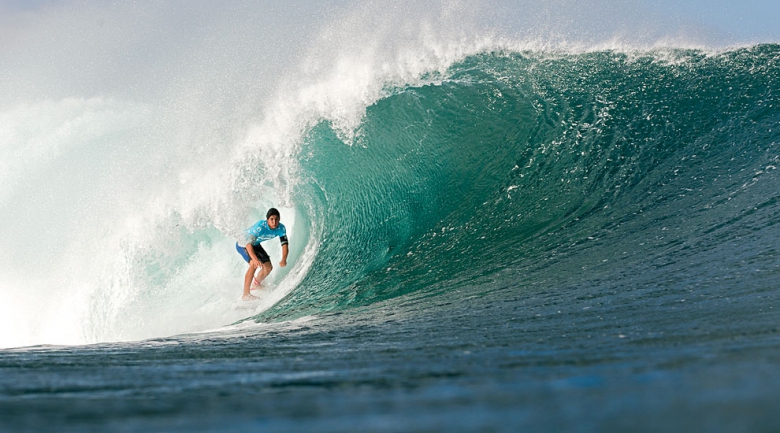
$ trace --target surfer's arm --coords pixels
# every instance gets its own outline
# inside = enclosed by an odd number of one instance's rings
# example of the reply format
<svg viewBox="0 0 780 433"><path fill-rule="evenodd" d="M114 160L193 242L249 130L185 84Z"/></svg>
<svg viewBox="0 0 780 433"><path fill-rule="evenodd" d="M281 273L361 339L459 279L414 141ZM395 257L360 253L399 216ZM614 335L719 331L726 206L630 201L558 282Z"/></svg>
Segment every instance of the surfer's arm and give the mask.
<svg viewBox="0 0 780 433"><path fill-rule="evenodd" d="M285 231L284 234L280 236L280 240L282 251L282 258L280 262L279 263L280 267L285 267L287 263L286 262L288 254L288 239Z"/></svg>
<svg viewBox="0 0 780 433"><path fill-rule="evenodd" d="M288 248L288 244L284 244L281 246L282 252L282 258L279 264L281 268L282 267L285 267L287 264Z"/></svg>

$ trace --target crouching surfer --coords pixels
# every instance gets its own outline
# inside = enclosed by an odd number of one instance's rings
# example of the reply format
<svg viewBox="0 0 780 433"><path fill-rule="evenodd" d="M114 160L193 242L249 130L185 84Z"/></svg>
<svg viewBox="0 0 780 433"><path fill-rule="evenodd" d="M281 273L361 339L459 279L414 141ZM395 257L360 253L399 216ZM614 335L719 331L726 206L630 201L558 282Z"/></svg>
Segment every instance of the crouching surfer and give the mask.
<svg viewBox="0 0 780 433"><path fill-rule="evenodd" d="M280 213L276 208L270 208L266 215L266 220L261 220L245 231L245 245L241 246L237 241L236 246L237 251L250 266L245 276L242 299L246 301L258 298L250 294L250 290L255 287L259 289L262 282L269 274L273 268L270 257L260 244L264 241L279 237L281 242L282 256L279 266L285 268L288 254L288 240L285 226L280 223Z"/></svg>

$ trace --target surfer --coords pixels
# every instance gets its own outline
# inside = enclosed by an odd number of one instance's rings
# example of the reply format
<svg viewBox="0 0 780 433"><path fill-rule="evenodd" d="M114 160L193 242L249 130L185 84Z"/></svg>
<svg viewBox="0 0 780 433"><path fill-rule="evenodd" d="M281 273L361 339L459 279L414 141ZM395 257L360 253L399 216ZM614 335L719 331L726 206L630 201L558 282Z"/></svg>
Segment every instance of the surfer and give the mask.
<svg viewBox="0 0 780 433"><path fill-rule="evenodd" d="M261 220L245 231L245 247L236 242L236 248L238 252L249 265L245 276L242 300L248 301L258 298L250 294L250 289L259 289L262 282L269 274L273 268L270 257L260 244L265 241L279 236L282 249L282 257L279 263L280 267L285 267L288 254L288 240L285 226L280 223L280 213L276 208L270 208L266 215L267 220ZM255 276L255 271L260 270Z"/></svg>

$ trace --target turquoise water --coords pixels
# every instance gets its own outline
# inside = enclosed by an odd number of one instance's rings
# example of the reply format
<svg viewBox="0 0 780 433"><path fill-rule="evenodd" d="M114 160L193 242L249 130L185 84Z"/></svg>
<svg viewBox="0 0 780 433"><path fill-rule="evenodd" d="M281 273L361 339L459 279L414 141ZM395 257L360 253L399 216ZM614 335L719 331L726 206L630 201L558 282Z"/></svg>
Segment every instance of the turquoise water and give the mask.
<svg viewBox="0 0 780 433"><path fill-rule="evenodd" d="M761 256L758 274L777 272L774 253L777 196L778 46L766 45L709 56L697 51L669 50L652 53L599 52L573 55L504 52L479 54L454 65L441 83L392 89L389 95L368 108L353 143L344 144L326 121L318 124L307 135L301 151L301 164L305 179L298 193L317 216L314 230L324 243L309 273L293 293L258 318L292 317L371 304L401 296L450 296L459 290L478 293L505 284L522 294L539 284L553 288L604 278L628 288L679 273L679 287L695 283L686 276L701 267L705 280L727 278L725 263L706 266L728 250Z"/></svg>
<svg viewBox="0 0 780 433"><path fill-rule="evenodd" d="M55 13L20 18L0 49L0 160L0 430L325 431L777 431L780 427L776 407L780 386L779 278L780 46L773 44L714 49L682 44L563 43L481 32L461 8L430 15L425 5L404 9L322 9L304 19L289 5L272 14L253 5L198 4L183 12L172 5L50 6ZM289 267L275 267L257 305L239 302L245 265L234 249L235 235L277 206L290 236ZM278 261L279 242L267 242L267 251ZM43 26L57 37L40 39Z"/></svg>

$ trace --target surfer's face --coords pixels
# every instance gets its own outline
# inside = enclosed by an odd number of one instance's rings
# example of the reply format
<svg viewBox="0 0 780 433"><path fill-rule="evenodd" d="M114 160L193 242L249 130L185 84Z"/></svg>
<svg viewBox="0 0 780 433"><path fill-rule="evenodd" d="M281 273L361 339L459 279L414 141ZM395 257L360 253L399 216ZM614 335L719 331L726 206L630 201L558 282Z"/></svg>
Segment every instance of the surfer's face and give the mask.
<svg viewBox="0 0 780 433"><path fill-rule="evenodd" d="M268 221L268 227L272 229L276 229L279 225L280 217L276 215L272 215L268 218L267 223Z"/></svg>

